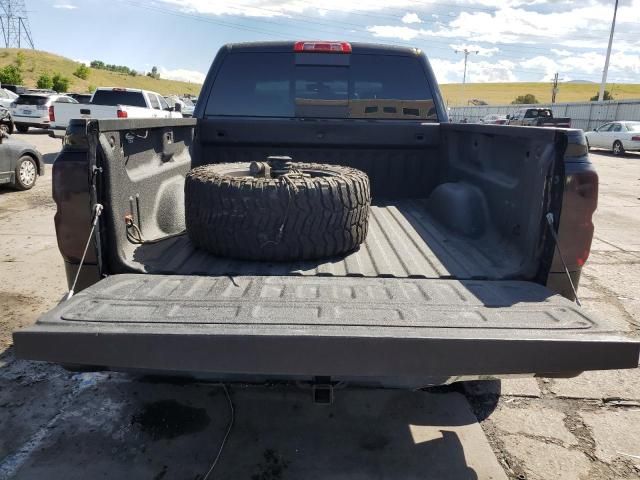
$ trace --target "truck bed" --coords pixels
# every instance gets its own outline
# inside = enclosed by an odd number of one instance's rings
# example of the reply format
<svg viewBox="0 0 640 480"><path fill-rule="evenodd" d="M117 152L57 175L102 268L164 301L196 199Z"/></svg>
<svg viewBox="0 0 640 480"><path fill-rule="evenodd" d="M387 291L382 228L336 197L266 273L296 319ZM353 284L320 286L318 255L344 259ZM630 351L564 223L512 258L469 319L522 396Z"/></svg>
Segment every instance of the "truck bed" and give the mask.
<svg viewBox="0 0 640 480"><path fill-rule="evenodd" d="M497 279L509 276L510 257L516 258L508 245L500 245L498 236L489 234L472 242L441 225L427 212L425 200L398 199L378 202L372 206L369 235L360 249L345 256L327 260L283 263L254 262L233 260L216 257L194 247L186 235L177 236L165 241L140 246L134 253L134 261L141 265L146 273L188 275L283 275L418 278Z"/></svg>

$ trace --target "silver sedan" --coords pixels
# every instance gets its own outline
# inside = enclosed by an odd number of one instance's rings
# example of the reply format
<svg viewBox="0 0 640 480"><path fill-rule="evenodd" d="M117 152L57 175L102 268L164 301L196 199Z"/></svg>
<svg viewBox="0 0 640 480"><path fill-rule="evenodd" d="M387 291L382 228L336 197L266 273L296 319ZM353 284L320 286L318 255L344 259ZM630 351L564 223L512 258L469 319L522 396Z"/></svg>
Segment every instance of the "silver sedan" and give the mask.
<svg viewBox="0 0 640 480"><path fill-rule="evenodd" d="M640 151L640 122L636 121L618 121L607 123L585 134L589 148L602 148L612 151L614 155L623 155L627 151Z"/></svg>

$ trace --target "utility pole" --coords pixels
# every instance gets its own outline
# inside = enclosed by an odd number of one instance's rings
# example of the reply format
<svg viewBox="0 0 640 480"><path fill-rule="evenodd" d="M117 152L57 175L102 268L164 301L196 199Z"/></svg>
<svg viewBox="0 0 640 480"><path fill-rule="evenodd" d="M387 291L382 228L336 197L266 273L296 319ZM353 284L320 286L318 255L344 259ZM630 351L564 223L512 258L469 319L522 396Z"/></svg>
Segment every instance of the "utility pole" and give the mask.
<svg viewBox="0 0 640 480"><path fill-rule="evenodd" d="M468 56L471 54L479 54L479 51L471 51L466 48L462 50L455 50L455 53L463 53L464 55L464 68L463 81L461 91L461 92L462 101L463 107L466 103L464 99L464 93L466 81L467 68Z"/></svg>
<svg viewBox="0 0 640 480"><path fill-rule="evenodd" d="M2 38L5 48L22 48L23 43L34 49L34 45L28 21L26 6L24 0L0 0L0 29L2 32Z"/></svg>
<svg viewBox="0 0 640 480"><path fill-rule="evenodd" d="M603 74L599 92L598 101L602 102L604 98L604 94L606 83L609 65L613 39L614 35L615 27L618 5L618 0L616 0L615 3L613 19L611 28L610 35Z"/></svg>
<svg viewBox="0 0 640 480"><path fill-rule="evenodd" d="M556 97L559 89L558 88L558 79L559 75L557 72L554 77L552 92L552 99L551 103L553 104L556 103Z"/></svg>

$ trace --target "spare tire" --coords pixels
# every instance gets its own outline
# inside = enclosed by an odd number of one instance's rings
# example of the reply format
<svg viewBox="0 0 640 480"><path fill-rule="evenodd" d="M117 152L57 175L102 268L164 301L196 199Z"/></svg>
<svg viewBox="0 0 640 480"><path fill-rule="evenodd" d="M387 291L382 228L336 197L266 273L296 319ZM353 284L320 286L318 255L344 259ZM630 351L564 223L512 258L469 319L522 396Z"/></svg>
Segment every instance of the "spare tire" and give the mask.
<svg viewBox="0 0 640 480"><path fill-rule="evenodd" d="M247 260L286 261L320 259L349 252L357 248L367 236L370 205L370 189L368 175L356 169L332 165L286 163L293 170L279 171L275 179L268 165L244 163L211 164L195 168L186 176L185 193L187 234L195 245L215 255Z"/></svg>

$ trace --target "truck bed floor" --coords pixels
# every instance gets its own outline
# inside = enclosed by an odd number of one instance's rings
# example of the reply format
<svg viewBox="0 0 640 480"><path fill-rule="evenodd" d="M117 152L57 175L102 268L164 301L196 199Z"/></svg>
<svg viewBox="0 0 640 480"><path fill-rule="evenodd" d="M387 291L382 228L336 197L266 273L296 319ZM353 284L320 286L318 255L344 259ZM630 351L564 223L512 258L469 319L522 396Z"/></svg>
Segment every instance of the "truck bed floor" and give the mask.
<svg viewBox="0 0 640 480"><path fill-rule="evenodd" d="M157 243L140 246L134 254L134 259L146 273L191 275L289 275L421 278L497 279L509 274L509 260L514 255L498 235L489 233L480 239L470 240L454 233L438 224L427 212L424 200L401 199L387 202L379 200L372 208L368 238L360 249L345 256L327 260L279 263L240 261L216 257L194 247L185 235Z"/></svg>

